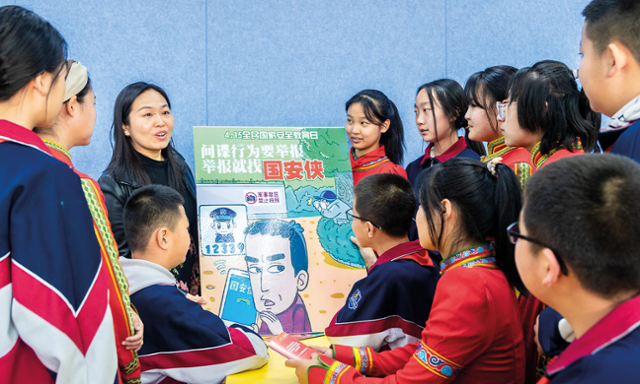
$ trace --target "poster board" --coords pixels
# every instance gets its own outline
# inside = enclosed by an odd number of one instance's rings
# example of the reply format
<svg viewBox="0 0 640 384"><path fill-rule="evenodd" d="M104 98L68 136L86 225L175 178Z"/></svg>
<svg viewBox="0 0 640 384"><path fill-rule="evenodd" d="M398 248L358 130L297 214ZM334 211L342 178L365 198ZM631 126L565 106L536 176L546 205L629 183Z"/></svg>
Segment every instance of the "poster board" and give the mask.
<svg viewBox="0 0 640 384"><path fill-rule="evenodd" d="M348 214L353 204L353 183L346 136L343 128L320 128L194 127L195 160L200 244L201 293L207 304L205 308L227 320L254 327L260 334L299 333L324 331L336 312L344 305L353 283L365 276L364 263L357 248L351 242L351 218Z"/></svg>

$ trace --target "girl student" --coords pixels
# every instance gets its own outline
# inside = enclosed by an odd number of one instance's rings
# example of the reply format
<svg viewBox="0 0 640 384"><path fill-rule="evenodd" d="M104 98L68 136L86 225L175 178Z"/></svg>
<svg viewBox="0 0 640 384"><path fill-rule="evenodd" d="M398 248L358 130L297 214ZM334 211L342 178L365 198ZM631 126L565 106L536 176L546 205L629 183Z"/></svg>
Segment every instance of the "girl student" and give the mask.
<svg viewBox="0 0 640 384"><path fill-rule="evenodd" d="M573 72L563 63L549 60L545 60L518 71L509 85L508 98L498 106L498 112L505 138L505 144L510 147L522 147L531 153L531 164L537 169L549 163L565 157L583 153L585 148L592 149L595 145L597 132L593 127L593 120L587 120L590 110L586 105L584 92L579 90Z"/></svg>
<svg viewBox="0 0 640 384"><path fill-rule="evenodd" d="M34 127L51 127L62 105L68 69L65 40L51 24L30 11L18 6L2 6L0 10L0 135L0 278L0 309L3 319L0 323L0 343L4 351L0 358L0 382L69 383L113 383L119 381L112 318L108 305L108 282L101 263L101 253L79 178L69 167L53 157L49 149L33 131Z"/></svg>
<svg viewBox="0 0 640 384"><path fill-rule="evenodd" d="M497 103L506 99L509 83L517 71L514 67L503 65L488 68L472 75L465 84L465 93L470 105L464 117L468 122L468 135L471 140L488 143L488 155L480 159L486 163L499 158L515 172L524 188L525 182L532 172L530 154L525 148L507 147L500 125L497 119Z"/></svg>
<svg viewBox="0 0 640 384"><path fill-rule="evenodd" d="M118 256L118 247L111 231L103 195L97 182L85 174L75 169L71 160L70 149L76 146L84 146L90 143L96 119L95 96L87 70L80 62L68 61L69 72L65 82L66 86L62 107L51 128L35 128L34 130L49 149L54 157L67 165L79 176L94 224L95 231L101 248L102 260L109 277L109 302L114 324L119 373L124 382L140 380L140 369L136 352L141 348L143 339L143 325L136 312L132 308L129 292L129 286L126 278L121 278L124 274Z"/></svg>
<svg viewBox="0 0 640 384"><path fill-rule="evenodd" d="M523 383L525 375L525 352L517 300L514 288L526 293L515 266L514 249L507 234L507 226L518 218L522 200L519 182L513 171L504 164L485 164L473 159L456 158L438 165L421 176L419 195L420 207L416 218L421 246L447 255L441 263L442 274L434 298L429 318L422 333L421 341L388 351L376 353L369 348L334 345L330 348L315 348L320 354L309 360L290 360L285 364L295 368L300 382L321 383L330 377L335 384L358 383L449 383Z"/></svg>
<svg viewBox="0 0 640 384"><path fill-rule="evenodd" d="M371 174L380 173L394 173L407 177L405 170L399 165L403 159L404 147L404 131L402 122L395 104L383 93L379 91L366 89L353 96L346 104L347 119L346 126L347 135L352 145L350 156L353 175L354 187L363 178Z"/></svg>
<svg viewBox="0 0 640 384"><path fill-rule="evenodd" d="M405 168L408 178L417 190L416 182L421 172L435 164L444 162L455 157L465 157L480 160L480 153L468 148L471 143L477 151L477 143L472 143L465 137L458 137L458 130L466 126L465 114L467 109L467 103L463 88L456 81L449 79L440 79L420 86L417 92L415 106L416 125L420 134L425 142L429 143L424 154L413 161Z"/></svg>
<svg viewBox="0 0 640 384"><path fill-rule="evenodd" d="M112 229L119 248L120 256L130 258L130 251L125 240L122 216L125 203L135 189L150 184L158 184L168 186L179 192L184 198L184 209L189 220L192 243L185 262L172 270L178 284L182 290L193 295L198 295L200 287L199 281L198 238L197 212L194 176L184 159L173 146L172 137L174 122L169 97L160 86L143 82L138 82L126 86L116 98L112 128L114 143L114 150L109 165L98 181L104 194Z"/></svg>

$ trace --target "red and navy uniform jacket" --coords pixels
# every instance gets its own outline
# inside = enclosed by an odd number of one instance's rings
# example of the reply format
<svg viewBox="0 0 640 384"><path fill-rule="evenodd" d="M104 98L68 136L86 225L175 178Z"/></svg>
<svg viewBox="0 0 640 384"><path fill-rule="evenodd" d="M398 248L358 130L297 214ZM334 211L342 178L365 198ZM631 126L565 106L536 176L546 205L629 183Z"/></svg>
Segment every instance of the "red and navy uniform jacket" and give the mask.
<svg viewBox="0 0 640 384"><path fill-rule="evenodd" d="M533 171L530 153L524 148L509 147L505 145L505 137L501 137L488 143L488 155L481 158L481 162L488 163L499 157L502 158L502 163L510 167L514 172L518 178L524 191L526 181Z"/></svg>
<svg viewBox="0 0 640 384"><path fill-rule="evenodd" d="M369 175L379 173L393 173L398 174L404 177L408 177L405 171L400 165L395 164L389 160L385 153L385 148L384 145L359 158L355 158L355 150L352 148L350 152L350 156L354 186L356 186L361 179Z"/></svg>
<svg viewBox="0 0 640 384"><path fill-rule="evenodd" d="M480 156L475 152L467 148L467 145L464 137L459 137L458 141L442 154L432 159L430 153L433 143L430 143L425 150L425 155L418 158L409 164L406 168L407 177L412 184L417 198L420 187L419 182L421 172L430 170L433 165L444 162L455 157L465 157L480 160ZM409 239L413 241L418 239L417 228L415 222L412 222L409 234ZM416 214L418 209L418 204L416 204ZM439 260L439 256L435 258Z"/></svg>
<svg viewBox="0 0 640 384"><path fill-rule="evenodd" d="M628 127L623 129L612 131L607 131L599 133L599 140L605 152L626 156L631 158L640 163L640 119Z"/></svg>
<svg viewBox="0 0 640 384"><path fill-rule="evenodd" d="M432 309L419 343L411 344L388 351L375 353L371 348L333 345L336 360L325 356L318 356L318 365L312 365L308 371L308 381L312 384L329 382L334 384L357 383L397 383L406 384L429 383L477 383L523 383L525 375L525 360L522 332L515 292L497 266L492 244L483 244L459 253L443 260L442 269L443 274L437 286Z"/></svg>
<svg viewBox="0 0 640 384"><path fill-rule="evenodd" d="M624 384L638 383L640 376L640 296L635 297L621 304L587 331L584 335L574 340L558 358L547 365L547 377L541 379L540 383L565 384L579 383L584 384L598 384L607 383Z"/></svg>
<svg viewBox="0 0 640 384"><path fill-rule="evenodd" d="M368 276L355 283L343 308L336 314L325 332L331 343L350 346L371 347L375 352L384 349L391 349L418 342L421 338L421 333L430 313L432 302L439 276L439 271L430 258L427 250L420 247L419 240L398 245L382 254L368 271Z"/></svg>
<svg viewBox="0 0 640 384"><path fill-rule="evenodd" d="M531 155L531 162L536 170L541 168L545 165L559 160L566 157L582 154L584 154L581 144L579 139L578 139L576 147L570 150L563 145L558 146L550 151L546 155L542 155L539 149L541 143L537 143L532 150Z"/></svg>
<svg viewBox="0 0 640 384"><path fill-rule="evenodd" d="M175 279L171 272L156 264L143 260L120 258L121 263L130 285L131 300L145 326L144 333L144 344L138 353L142 373L141 378L143 383L221 383L227 375L263 366L268 360L267 348L260 336L248 329L241 326L233 326L228 329L220 318L189 299L176 287Z"/></svg>
<svg viewBox="0 0 640 384"><path fill-rule="evenodd" d="M0 383L113 383L118 381L113 321L109 306L107 275L103 269L100 251L92 220L78 176L67 166L54 158L40 138L30 130L7 121L0 121Z"/></svg>

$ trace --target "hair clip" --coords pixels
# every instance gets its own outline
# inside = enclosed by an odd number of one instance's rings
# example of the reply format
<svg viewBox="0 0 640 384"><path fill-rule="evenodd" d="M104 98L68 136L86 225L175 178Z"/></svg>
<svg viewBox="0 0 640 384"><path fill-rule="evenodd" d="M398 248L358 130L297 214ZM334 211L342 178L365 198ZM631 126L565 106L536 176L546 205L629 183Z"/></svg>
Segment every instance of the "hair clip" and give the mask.
<svg viewBox="0 0 640 384"><path fill-rule="evenodd" d="M496 163L492 162L488 162L490 163L487 163L487 167L491 174L495 177L497 177L496 167Z"/></svg>

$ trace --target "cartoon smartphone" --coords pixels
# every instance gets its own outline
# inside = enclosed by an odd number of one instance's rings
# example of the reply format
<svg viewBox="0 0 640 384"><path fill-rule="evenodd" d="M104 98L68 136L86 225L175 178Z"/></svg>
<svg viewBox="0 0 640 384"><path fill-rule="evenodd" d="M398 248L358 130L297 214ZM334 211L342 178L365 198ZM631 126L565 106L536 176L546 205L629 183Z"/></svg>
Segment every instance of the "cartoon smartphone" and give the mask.
<svg viewBox="0 0 640 384"><path fill-rule="evenodd" d="M236 269L229 269L227 275L226 281L219 314L220 318L229 321L249 326L257 322L257 311L254 304L249 275L247 271Z"/></svg>

